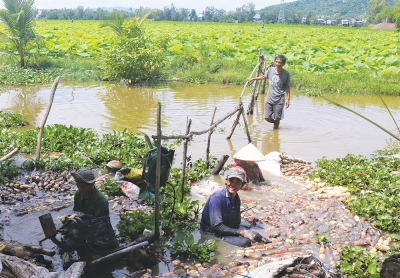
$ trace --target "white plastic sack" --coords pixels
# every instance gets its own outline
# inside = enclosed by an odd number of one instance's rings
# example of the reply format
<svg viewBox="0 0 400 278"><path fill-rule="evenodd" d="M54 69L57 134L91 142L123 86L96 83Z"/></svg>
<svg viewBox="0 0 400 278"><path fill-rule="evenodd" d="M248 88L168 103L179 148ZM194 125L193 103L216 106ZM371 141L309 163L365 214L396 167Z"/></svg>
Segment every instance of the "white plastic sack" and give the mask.
<svg viewBox="0 0 400 278"><path fill-rule="evenodd" d="M86 265L86 262L75 262L65 271L54 272L50 272L47 268L38 266L15 256L11 256L0 253L0 258L2 266L2 273L0 273L0 278L3 273L7 275L6 277L14 277L18 278L22 277L37 278L77 278L81 277L84 272L84 269Z"/></svg>
<svg viewBox="0 0 400 278"><path fill-rule="evenodd" d="M114 179L114 182L119 185L121 189L125 196L126 196L132 200L137 200L140 192L140 188L136 185L128 181L125 181L124 178L123 174L119 172L116 172Z"/></svg>
<svg viewBox="0 0 400 278"><path fill-rule="evenodd" d="M280 169L281 164L280 161L281 160L279 152L270 152L269 154L265 155L266 160L257 163L259 167L262 171L275 176L283 176L283 175Z"/></svg>

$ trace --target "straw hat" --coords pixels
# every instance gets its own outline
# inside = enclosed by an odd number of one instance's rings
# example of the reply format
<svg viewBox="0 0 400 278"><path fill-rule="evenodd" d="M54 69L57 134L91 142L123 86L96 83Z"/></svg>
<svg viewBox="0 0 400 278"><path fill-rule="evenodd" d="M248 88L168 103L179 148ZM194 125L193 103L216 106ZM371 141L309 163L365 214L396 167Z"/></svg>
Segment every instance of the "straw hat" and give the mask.
<svg viewBox="0 0 400 278"><path fill-rule="evenodd" d="M248 144L248 145L244 147L233 156L234 158L247 161L263 161L265 160L265 156L251 143Z"/></svg>

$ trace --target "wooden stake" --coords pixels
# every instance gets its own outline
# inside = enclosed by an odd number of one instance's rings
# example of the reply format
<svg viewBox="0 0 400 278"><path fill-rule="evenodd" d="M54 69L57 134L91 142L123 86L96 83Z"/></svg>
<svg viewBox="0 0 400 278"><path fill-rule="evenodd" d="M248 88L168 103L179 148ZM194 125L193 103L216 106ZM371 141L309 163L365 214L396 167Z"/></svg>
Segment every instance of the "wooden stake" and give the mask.
<svg viewBox="0 0 400 278"><path fill-rule="evenodd" d="M47 120L53 101L55 93L61 77L59 75L55 80L51 89L49 102L47 108L47 109L43 118L40 126L39 129L37 141L36 157L36 161L39 162L40 160L41 140L42 142L43 129Z"/></svg>
<svg viewBox="0 0 400 278"><path fill-rule="evenodd" d="M241 109L242 107L240 114L242 114L243 119L245 127L246 132L248 139L248 143L251 143L252 141L250 136L250 132L249 131L247 122L246 117L246 116L243 109L243 105L241 105Z"/></svg>
<svg viewBox="0 0 400 278"><path fill-rule="evenodd" d="M258 91L261 82L258 80L256 80L253 87L251 91L251 96L250 101L247 112L247 115L252 115L253 113L255 102L256 96L258 95ZM262 66L264 63L264 57L261 53L261 49L260 48L259 53L257 72L257 76L260 76L262 73Z"/></svg>
<svg viewBox="0 0 400 278"><path fill-rule="evenodd" d="M230 139L231 138L236 127L238 125L241 114L241 110L243 110L243 104L241 100L241 98L239 98L239 108L237 110L238 113L236 118L232 126L231 132L230 133L227 138L228 139Z"/></svg>
<svg viewBox="0 0 400 278"><path fill-rule="evenodd" d="M1 158L0 157L0 161L4 161L7 160L16 154L19 150L19 148L15 148L15 149L6 155Z"/></svg>
<svg viewBox="0 0 400 278"><path fill-rule="evenodd" d="M183 202L184 194L184 185L185 181L186 165L187 153L188 143L188 139L186 139L184 140L183 153L182 169L181 186L181 202ZM187 118L186 133L184 134L188 135L190 131L191 122L192 122L189 118L189 121Z"/></svg>
<svg viewBox="0 0 400 278"><path fill-rule="evenodd" d="M149 149L153 149L154 147L152 144L152 143L148 135L144 133L143 132L144 138L145 140L149 148Z"/></svg>
<svg viewBox="0 0 400 278"><path fill-rule="evenodd" d="M210 129L209 133L208 134L208 138L206 152L206 163L208 169L209 166L209 161L210 145L211 136L212 134L214 129ZM215 107L212 117L210 125L212 126L213 122L214 122L214 118L216 113L217 107Z"/></svg>
<svg viewBox="0 0 400 278"><path fill-rule="evenodd" d="M217 165L212 172L212 174L219 174L219 173L222 169L226 162L229 157L229 155L223 155L220 159Z"/></svg>
<svg viewBox="0 0 400 278"><path fill-rule="evenodd" d="M162 104L158 103L157 116L157 154L156 171L156 175L155 196L155 235L156 239L159 239L160 237L159 221L160 217L160 197L159 195L160 181L161 157L162 153L161 152L161 135L162 137L161 128L161 105Z"/></svg>

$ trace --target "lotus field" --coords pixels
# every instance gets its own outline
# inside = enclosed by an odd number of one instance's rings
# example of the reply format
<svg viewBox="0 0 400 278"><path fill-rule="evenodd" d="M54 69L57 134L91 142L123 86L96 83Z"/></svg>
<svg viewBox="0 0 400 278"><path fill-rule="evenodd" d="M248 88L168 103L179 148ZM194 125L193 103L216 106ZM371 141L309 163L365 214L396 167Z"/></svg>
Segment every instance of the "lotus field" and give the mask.
<svg viewBox="0 0 400 278"><path fill-rule="evenodd" d="M169 36L169 43L166 55L171 60L177 56L200 62L203 56L212 59L226 59L245 64L254 64L257 60L257 56L260 48L268 61L272 61L274 53L285 54L288 59L288 66L299 71L334 73L341 72L355 72L359 67L382 73L395 74L400 72L400 33L395 31L386 31L363 28L354 28L322 26L274 25L266 25L262 29L259 24L186 23L182 22L147 22L144 24L147 36ZM110 29L99 27L100 21L62 21L36 20L36 34L40 37L39 46L32 45L32 52L39 51L42 55L55 56L65 56L74 55L90 58L98 58L112 47L113 43L117 38ZM0 46L0 52L5 50L9 47L4 42Z"/></svg>

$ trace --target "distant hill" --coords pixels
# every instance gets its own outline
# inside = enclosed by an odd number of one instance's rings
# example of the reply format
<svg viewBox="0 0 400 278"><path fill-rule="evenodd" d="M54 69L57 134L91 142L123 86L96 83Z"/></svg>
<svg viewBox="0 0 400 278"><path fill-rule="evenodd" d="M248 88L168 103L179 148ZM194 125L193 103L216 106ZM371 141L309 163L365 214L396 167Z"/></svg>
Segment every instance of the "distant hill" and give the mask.
<svg viewBox="0 0 400 278"><path fill-rule="evenodd" d="M298 0L294 2L285 3L284 8L285 12L290 11L294 13L299 13L306 14L310 11L314 13L318 16L328 16L332 17L336 14L340 14L342 18L348 18L367 17L368 11L368 6L369 0ZM393 6L398 0L386 0L386 6Z"/></svg>

